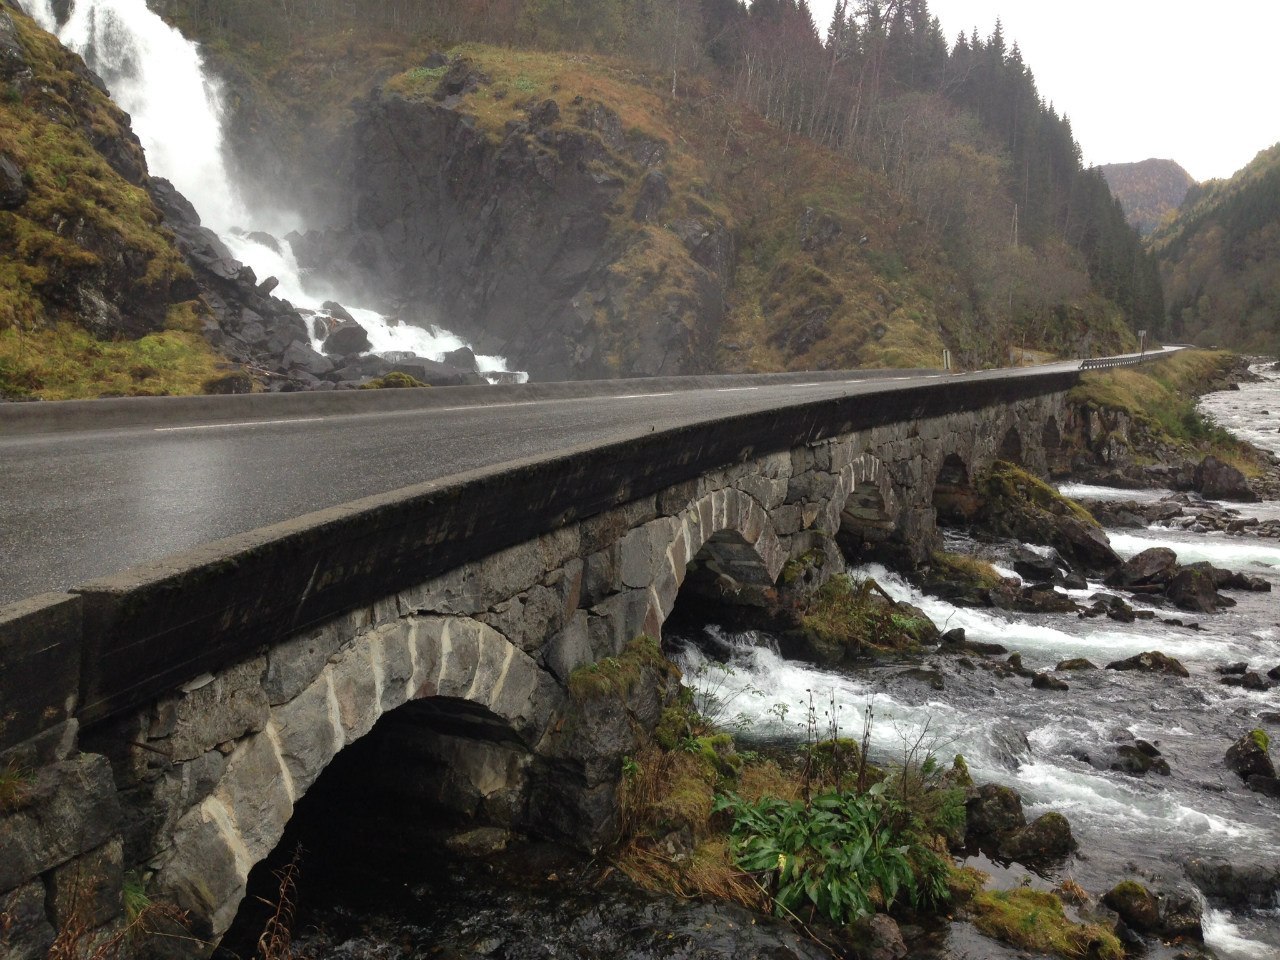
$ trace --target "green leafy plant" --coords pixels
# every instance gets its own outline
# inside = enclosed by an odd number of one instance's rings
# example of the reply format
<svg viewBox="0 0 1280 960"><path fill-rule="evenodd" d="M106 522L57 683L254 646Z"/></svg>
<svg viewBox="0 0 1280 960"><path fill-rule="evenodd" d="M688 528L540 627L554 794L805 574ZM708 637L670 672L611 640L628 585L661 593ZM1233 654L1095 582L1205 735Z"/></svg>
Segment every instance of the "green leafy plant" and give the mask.
<svg viewBox="0 0 1280 960"><path fill-rule="evenodd" d="M767 888L778 914L799 916L804 909L837 923L850 923L905 898L914 906L924 906L947 898L945 862L902 827L907 819L900 805L878 783L863 794L824 793L807 805L766 796L751 805L732 794L718 796L714 810L730 815L734 861Z"/></svg>

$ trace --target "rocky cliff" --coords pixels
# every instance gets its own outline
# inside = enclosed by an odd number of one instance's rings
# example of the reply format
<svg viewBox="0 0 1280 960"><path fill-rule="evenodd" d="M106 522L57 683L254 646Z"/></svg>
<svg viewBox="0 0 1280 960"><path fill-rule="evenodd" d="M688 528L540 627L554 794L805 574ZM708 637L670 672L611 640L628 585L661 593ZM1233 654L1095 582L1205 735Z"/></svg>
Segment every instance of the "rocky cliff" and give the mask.
<svg viewBox="0 0 1280 960"><path fill-rule="evenodd" d="M301 261L385 301L400 302L403 319L438 323L472 338L480 352L501 354L539 380L692 373L709 367L733 263L733 240L721 215L667 171L669 143L625 124L610 106L584 98L525 98L511 119L495 130L461 106L465 97L512 97L469 59L437 60L359 103L348 141L344 180L350 203L341 227L292 239Z"/></svg>
<svg viewBox="0 0 1280 960"><path fill-rule="evenodd" d="M1196 181L1176 161L1151 158L1140 162L1104 164L1100 168L1112 192L1120 202L1130 223L1144 236L1149 236L1177 210Z"/></svg>

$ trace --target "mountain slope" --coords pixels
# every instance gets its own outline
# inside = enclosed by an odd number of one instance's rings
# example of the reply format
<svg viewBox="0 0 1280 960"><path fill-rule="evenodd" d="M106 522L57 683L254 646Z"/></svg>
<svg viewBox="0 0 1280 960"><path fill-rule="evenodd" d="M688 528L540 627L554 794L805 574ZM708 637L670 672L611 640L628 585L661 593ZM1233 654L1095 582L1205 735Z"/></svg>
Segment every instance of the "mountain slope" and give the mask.
<svg viewBox="0 0 1280 960"><path fill-rule="evenodd" d="M1179 208L1196 181L1176 161L1151 158L1140 162L1107 164L1099 166L1113 194L1120 202L1130 223L1144 236L1149 236L1173 213Z"/></svg>
<svg viewBox="0 0 1280 960"><path fill-rule="evenodd" d="M1211 181L1192 191L1177 218L1151 237L1151 247L1159 259L1169 307L1170 333L1200 344L1219 344L1249 351L1274 354L1280 352L1280 143L1259 153L1252 162L1228 180Z"/></svg>

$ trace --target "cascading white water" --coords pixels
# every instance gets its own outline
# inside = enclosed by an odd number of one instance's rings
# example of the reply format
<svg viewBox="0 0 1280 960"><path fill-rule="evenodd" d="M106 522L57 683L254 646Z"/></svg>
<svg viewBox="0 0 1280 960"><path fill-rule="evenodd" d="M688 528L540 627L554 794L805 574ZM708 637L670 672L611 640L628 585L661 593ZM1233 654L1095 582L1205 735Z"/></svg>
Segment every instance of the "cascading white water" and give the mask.
<svg viewBox="0 0 1280 960"><path fill-rule="evenodd" d="M50 0L27 0L30 13L42 26L83 57L107 85L116 103L130 115L152 172L167 179L195 206L205 225L216 232L236 258L253 268L258 277L274 276L279 282L276 293L298 306L316 310L321 301L345 299L320 278L304 276L287 242L281 241L278 250L247 236L258 229L278 237L303 225L300 216L287 210L249 209L242 200L226 164L222 91L215 77L207 71L199 47L151 11L143 0L73 0L67 21L59 25ZM444 353L467 344L447 331L393 323L375 311L347 306L368 333L374 353L401 352L439 360ZM504 357L478 356L480 370L507 371Z"/></svg>

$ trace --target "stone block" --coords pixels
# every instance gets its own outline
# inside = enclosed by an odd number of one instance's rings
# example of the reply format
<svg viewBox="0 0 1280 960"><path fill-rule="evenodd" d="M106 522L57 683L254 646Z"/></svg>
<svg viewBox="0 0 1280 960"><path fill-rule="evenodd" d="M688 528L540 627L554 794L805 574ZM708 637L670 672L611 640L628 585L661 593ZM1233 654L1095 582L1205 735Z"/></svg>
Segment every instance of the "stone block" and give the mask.
<svg viewBox="0 0 1280 960"><path fill-rule="evenodd" d="M636 588L648 586L665 563L666 552L676 533L677 523L673 518L659 518L631 531L622 539L620 561L622 582L625 586Z"/></svg>
<svg viewBox="0 0 1280 960"><path fill-rule="evenodd" d="M262 680L267 668L267 659L262 657L237 664L222 671L205 684L175 698L172 731L158 746L173 762L193 759L221 743L238 739L246 733L261 730L268 716L269 704Z"/></svg>
<svg viewBox="0 0 1280 960"><path fill-rule="evenodd" d="M293 811L294 797L300 795L277 749L278 733L273 727L271 734L266 732L249 737L239 745L230 756L226 773L212 796L202 804L202 808L216 802L228 812L236 837L253 863L265 858L277 844Z"/></svg>
<svg viewBox="0 0 1280 960"><path fill-rule="evenodd" d="M267 672L263 685L270 704L274 705L290 701L315 680L330 657L351 639L350 635L344 636L339 621L335 619L317 629L283 641L272 646L267 655Z"/></svg>
<svg viewBox="0 0 1280 960"><path fill-rule="evenodd" d="M384 713L401 705L411 696L410 684L413 674L413 659L409 642L410 624L398 621L380 627L370 642L377 646L378 654L376 662L380 664L380 710Z"/></svg>
<svg viewBox="0 0 1280 960"><path fill-rule="evenodd" d="M58 930L80 925L93 929L106 925L123 913L123 846L119 840L114 840L73 860L51 872L48 885L53 921Z"/></svg>
<svg viewBox="0 0 1280 960"><path fill-rule="evenodd" d="M237 855L238 839L230 813L217 798L211 797L184 817L176 829L170 857L158 870L153 884L157 898L188 912L194 936L207 940L216 940L229 928L235 917L244 894L250 864L241 862Z"/></svg>
<svg viewBox="0 0 1280 960"><path fill-rule="evenodd" d="M5 894L0 894L0 915L8 916L10 925L7 933L0 942L5 960L43 960L55 937L55 931L45 911L45 887L42 881L38 878Z"/></svg>
<svg viewBox="0 0 1280 960"><path fill-rule="evenodd" d="M580 539L580 556L586 556L604 550L621 539L628 530L657 518L656 497L648 496L628 503L586 520L579 525Z"/></svg>
<svg viewBox="0 0 1280 960"><path fill-rule="evenodd" d="M590 555L587 559L585 565L581 603L586 606L593 606L622 589L621 568L621 545L615 542L607 548Z"/></svg>
<svg viewBox="0 0 1280 960"><path fill-rule="evenodd" d="M775 532L780 536L788 536L801 530L803 525L803 514L802 509L797 503L778 507L771 511L771 518Z"/></svg>
<svg viewBox="0 0 1280 960"><path fill-rule="evenodd" d="M110 766L106 758L95 754L81 754L69 760L37 769L31 785L23 791L16 807L0 819L0 890L14 889L42 873L113 839L120 827L120 808Z"/></svg>
<svg viewBox="0 0 1280 960"><path fill-rule="evenodd" d="M272 722L282 758L293 782L296 795L301 796L316 779L344 744L345 736L341 729L336 699L333 694L329 675L325 673L291 701L272 710Z"/></svg>
<svg viewBox="0 0 1280 960"><path fill-rule="evenodd" d="M335 658L326 669L330 672L334 697L337 703L339 720L345 742L350 743L367 734L381 714L380 694L371 661L371 655L368 643L358 643Z"/></svg>
<svg viewBox="0 0 1280 960"><path fill-rule="evenodd" d="M577 611L567 625L545 645L542 656L548 670L562 682L566 683L574 670L594 661L588 628L588 614L584 611Z"/></svg>

